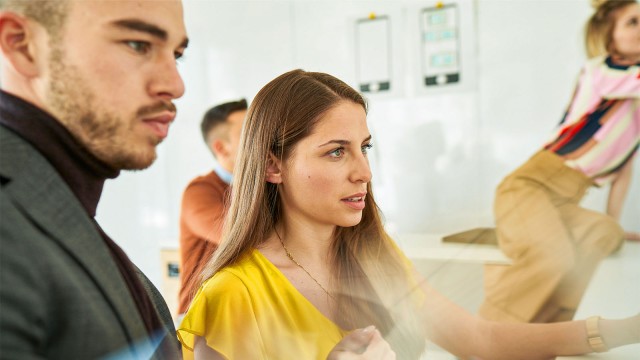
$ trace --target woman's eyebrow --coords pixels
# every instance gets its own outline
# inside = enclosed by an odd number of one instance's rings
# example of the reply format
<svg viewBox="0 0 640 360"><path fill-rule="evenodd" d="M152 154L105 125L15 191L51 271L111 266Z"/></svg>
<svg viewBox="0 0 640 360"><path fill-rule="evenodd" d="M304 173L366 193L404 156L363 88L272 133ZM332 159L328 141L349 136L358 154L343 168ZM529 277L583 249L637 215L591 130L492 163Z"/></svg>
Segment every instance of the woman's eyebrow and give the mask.
<svg viewBox="0 0 640 360"><path fill-rule="evenodd" d="M331 144L336 144L344 146L346 145L350 145L351 143L351 141L347 140L341 140L335 139L327 142L318 146L318 147L322 147ZM362 141L363 143L368 141L371 140L372 136L373 135L370 135L367 137Z"/></svg>
<svg viewBox="0 0 640 360"><path fill-rule="evenodd" d="M318 146L318 147L322 147L331 144L347 145L351 144L351 142L347 140L331 140L327 142Z"/></svg>

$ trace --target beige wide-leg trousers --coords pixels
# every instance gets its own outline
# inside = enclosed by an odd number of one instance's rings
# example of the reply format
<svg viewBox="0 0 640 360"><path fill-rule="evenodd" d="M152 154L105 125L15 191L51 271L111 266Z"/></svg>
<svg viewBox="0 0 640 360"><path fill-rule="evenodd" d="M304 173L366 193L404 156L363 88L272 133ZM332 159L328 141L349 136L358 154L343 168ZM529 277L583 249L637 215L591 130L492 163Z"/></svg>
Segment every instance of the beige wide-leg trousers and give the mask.
<svg viewBox="0 0 640 360"><path fill-rule="evenodd" d="M485 265L484 283L485 299L479 311L481 316L490 320L509 322L548 322L568 320L572 318L591 277L600 261L621 246L624 235L623 230L613 218L605 214L581 208L579 203L593 182L582 173L565 165L563 159L554 153L544 150L537 153L524 164L504 179L497 189L494 207L498 242L501 249L513 261L513 265Z"/></svg>

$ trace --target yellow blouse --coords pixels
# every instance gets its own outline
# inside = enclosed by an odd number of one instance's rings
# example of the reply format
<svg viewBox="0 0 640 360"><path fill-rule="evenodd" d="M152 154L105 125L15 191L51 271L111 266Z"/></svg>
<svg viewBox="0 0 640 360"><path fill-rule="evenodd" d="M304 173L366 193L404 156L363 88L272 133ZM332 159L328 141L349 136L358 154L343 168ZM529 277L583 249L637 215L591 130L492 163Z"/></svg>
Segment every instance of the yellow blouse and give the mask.
<svg viewBox="0 0 640 360"><path fill-rule="evenodd" d="M227 359L325 359L330 351L343 337L348 331L341 329L318 310L300 293L278 269L257 250L253 250L236 264L223 269L206 281L200 288L178 330L178 337L183 346L183 353L185 360L193 359L194 335L204 337L208 346L220 353Z"/></svg>

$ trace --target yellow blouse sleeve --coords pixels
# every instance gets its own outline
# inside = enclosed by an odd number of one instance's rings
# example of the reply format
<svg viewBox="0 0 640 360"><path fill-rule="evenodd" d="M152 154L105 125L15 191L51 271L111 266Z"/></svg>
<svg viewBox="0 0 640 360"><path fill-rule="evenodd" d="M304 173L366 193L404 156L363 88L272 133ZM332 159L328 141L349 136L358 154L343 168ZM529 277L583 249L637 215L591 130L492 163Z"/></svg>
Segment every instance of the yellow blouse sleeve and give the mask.
<svg viewBox="0 0 640 360"><path fill-rule="evenodd" d="M244 282L233 274L223 270L212 278L206 281L195 296L190 307L177 332L178 337L183 347L183 354L186 359L192 359L195 336L205 337L207 345L228 359L266 359L263 343L255 317L254 303Z"/></svg>

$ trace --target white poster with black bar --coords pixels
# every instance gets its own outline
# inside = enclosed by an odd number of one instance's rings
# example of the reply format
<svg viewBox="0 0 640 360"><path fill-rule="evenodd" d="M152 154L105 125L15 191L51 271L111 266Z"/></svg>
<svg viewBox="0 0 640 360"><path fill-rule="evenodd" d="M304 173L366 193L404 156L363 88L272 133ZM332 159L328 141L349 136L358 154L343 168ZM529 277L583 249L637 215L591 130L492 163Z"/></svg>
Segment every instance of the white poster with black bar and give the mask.
<svg viewBox="0 0 640 360"><path fill-rule="evenodd" d="M391 50L390 19L386 16L380 16L378 17L371 17L364 19L358 19L356 22L355 46L356 44L356 72L358 84L360 91L364 93L368 93L387 92L391 90L392 79L391 56Z"/></svg>
<svg viewBox="0 0 640 360"><path fill-rule="evenodd" d="M422 75L424 87L439 87L459 83L461 79L460 34L460 24L457 4L453 3L423 9L421 13Z"/></svg>

